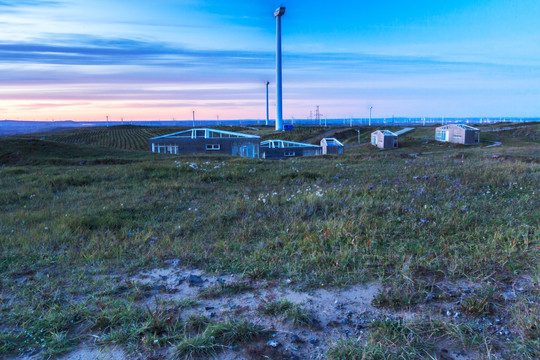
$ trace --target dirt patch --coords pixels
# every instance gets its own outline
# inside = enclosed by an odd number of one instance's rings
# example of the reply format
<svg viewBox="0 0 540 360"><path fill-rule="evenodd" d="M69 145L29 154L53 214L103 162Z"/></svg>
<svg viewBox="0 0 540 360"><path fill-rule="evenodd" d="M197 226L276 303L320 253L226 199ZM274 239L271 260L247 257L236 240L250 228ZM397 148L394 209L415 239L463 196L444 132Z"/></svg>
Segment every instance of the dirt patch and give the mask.
<svg viewBox="0 0 540 360"><path fill-rule="evenodd" d="M124 351L116 348L98 348L92 347L88 345L81 345L75 350L65 355L58 358L58 360L126 360L132 358L125 355ZM27 356L19 356L6 359L9 360L35 360L42 359L42 356L38 354L39 355Z"/></svg>
<svg viewBox="0 0 540 360"><path fill-rule="evenodd" d="M184 316L195 314L202 314L216 322L238 318L245 318L270 330L270 340L276 341L276 347L272 347L265 342L249 345L239 351L227 351L219 356L224 359L255 358L266 356L273 358L314 358L323 356L328 346L344 337L362 335L364 330L373 319L380 316L381 312L370 304L380 288L377 284L358 285L343 289L321 289L305 292L297 291L295 285L287 282L278 283L262 281L248 283L252 291L236 294L225 294L220 297L207 299L200 296L201 292L210 287L218 288L243 281L240 277L233 275L209 275L198 269L187 269L178 267L177 263L171 263L172 267L144 272L128 280L152 286L156 293L144 300L146 304L154 303L156 298L166 301L181 301L187 299L195 299L199 304L186 310ZM261 314L261 309L267 304L274 301L286 301L299 305L313 317L310 323L298 327L282 316L266 316Z"/></svg>
<svg viewBox="0 0 540 360"><path fill-rule="evenodd" d="M233 274L207 274L199 269L184 268L176 261L171 261L168 268L145 271L133 277L125 278L124 282L144 284L147 292L138 302L140 306L154 306L157 301L174 308L175 304L190 304L181 308L181 317L184 322L194 315L203 316L213 323L222 323L228 320L245 319L263 327L267 334L260 340L242 344L220 352L218 358L227 360L252 359L323 359L329 347L345 338L367 340L370 335L370 326L375 321L412 322L423 319L428 313L432 320L447 319L457 322L473 320L478 323L491 324L487 328L493 332L500 332L505 339L509 334L503 322L504 316L497 315L468 318L460 308L460 304L481 289L479 284L464 280L453 283L442 280L435 283L443 296L405 309L397 310L373 307L372 302L382 288L379 284L366 284L337 289L333 288L301 291L297 285L288 280L274 281L250 281ZM479 358L479 354L470 349L465 351L457 343L441 338L441 343L433 341L438 358L460 360ZM127 358L121 350L101 350L81 346L77 350L60 359L71 360L88 358L122 360ZM300 309L310 316L299 323L282 311L270 314L264 310L270 305L278 302L287 303L289 307ZM524 278L520 284L512 284L511 288L502 287L499 292L506 297L503 304L515 302L515 296L527 292L531 281ZM166 358L172 354L172 347L156 349L156 358Z"/></svg>

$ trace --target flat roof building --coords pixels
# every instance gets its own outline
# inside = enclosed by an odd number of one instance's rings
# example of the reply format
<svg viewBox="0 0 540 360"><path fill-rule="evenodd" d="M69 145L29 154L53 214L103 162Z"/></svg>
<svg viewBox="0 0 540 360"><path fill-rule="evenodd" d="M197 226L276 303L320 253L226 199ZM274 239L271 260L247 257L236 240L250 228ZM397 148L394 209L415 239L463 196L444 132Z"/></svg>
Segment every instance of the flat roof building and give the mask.
<svg viewBox="0 0 540 360"><path fill-rule="evenodd" d="M480 143L480 130L471 126L463 124L450 124L442 126L435 128L435 139L438 141L455 143L468 145Z"/></svg>
<svg viewBox="0 0 540 360"><path fill-rule="evenodd" d="M332 154L342 154L343 152L344 146L340 141L335 138L323 138L320 143L320 144L322 148L322 153L323 155Z"/></svg>
<svg viewBox="0 0 540 360"><path fill-rule="evenodd" d="M398 135L388 130L377 130L371 134L371 144L378 147L380 149L389 149L398 147Z"/></svg>
<svg viewBox="0 0 540 360"><path fill-rule="evenodd" d="M317 145L281 140L268 140L260 143L260 157L266 159L285 159L290 157L313 156L318 156L322 154L322 147Z"/></svg>
<svg viewBox="0 0 540 360"><path fill-rule="evenodd" d="M259 151L260 137L255 135L246 134L226 131L206 128L196 128L165 135L152 138L149 140L150 150L157 153L180 154L193 154L197 153L233 155L254 158L259 158Z"/></svg>

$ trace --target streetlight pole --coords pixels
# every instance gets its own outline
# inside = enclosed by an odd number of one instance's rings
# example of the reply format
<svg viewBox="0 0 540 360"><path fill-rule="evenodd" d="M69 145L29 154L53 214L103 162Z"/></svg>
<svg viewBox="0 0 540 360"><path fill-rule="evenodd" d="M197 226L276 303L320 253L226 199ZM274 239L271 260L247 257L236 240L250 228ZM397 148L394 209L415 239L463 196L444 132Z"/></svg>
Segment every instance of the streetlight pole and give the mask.
<svg viewBox="0 0 540 360"><path fill-rule="evenodd" d="M193 128L195 128L195 110L192 111L192 116Z"/></svg>
<svg viewBox="0 0 540 360"><path fill-rule="evenodd" d="M266 126L269 126L269 96L268 87L270 82L268 80L266 83Z"/></svg>
<svg viewBox="0 0 540 360"><path fill-rule="evenodd" d="M279 131L283 131L282 104L282 73L281 50L281 18L285 13L285 7L280 7L275 10L274 15L276 19L276 82L277 94L276 119L275 130Z"/></svg>
<svg viewBox="0 0 540 360"><path fill-rule="evenodd" d="M370 105L369 112L369 126L371 126L371 122L372 112L373 107L371 106Z"/></svg>

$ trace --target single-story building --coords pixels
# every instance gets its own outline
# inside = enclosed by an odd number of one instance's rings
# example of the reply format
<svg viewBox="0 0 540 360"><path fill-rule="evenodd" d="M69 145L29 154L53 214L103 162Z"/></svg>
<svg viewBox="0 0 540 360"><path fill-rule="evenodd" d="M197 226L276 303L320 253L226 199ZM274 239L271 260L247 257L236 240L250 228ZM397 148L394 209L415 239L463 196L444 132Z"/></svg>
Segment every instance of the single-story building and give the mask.
<svg viewBox="0 0 540 360"><path fill-rule="evenodd" d="M318 156L322 154L322 147L317 145L281 140L268 140L260 143L260 156L264 159L285 159L290 157L313 156Z"/></svg>
<svg viewBox="0 0 540 360"><path fill-rule="evenodd" d="M468 145L480 143L480 130L471 126L463 124L449 124L443 126L437 127L435 131L435 139L438 141L449 142Z"/></svg>
<svg viewBox="0 0 540 360"><path fill-rule="evenodd" d="M330 154L342 154L343 152L344 146L340 141L335 138L323 138L320 143L320 144L322 148L322 153L323 155Z"/></svg>
<svg viewBox="0 0 540 360"><path fill-rule="evenodd" d="M381 149L389 149L398 147L398 135L388 130L377 130L371 134L371 144Z"/></svg>
<svg viewBox="0 0 540 360"><path fill-rule="evenodd" d="M197 153L234 155L253 158L259 158L259 151L260 137L255 135L246 134L206 128L196 128L152 138L149 140L150 150L157 153L182 154L192 154Z"/></svg>

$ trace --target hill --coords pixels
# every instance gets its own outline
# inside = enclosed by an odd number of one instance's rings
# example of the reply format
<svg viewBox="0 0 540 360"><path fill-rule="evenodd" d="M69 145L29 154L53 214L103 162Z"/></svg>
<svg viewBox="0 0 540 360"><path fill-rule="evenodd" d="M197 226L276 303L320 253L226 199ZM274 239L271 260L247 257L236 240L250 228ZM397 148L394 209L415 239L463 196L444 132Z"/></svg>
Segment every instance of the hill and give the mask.
<svg viewBox="0 0 540 360"><path fill-rule="evenodd" d="M480 136L486 141L478 146L460 146L433 141L433 128L418 128L402 137L396 151L380 151L368 145L348 147L343 155L271 161L223 156L174 156L127 149L141 147L146 138L176 129L130 127L87 129L76 136L74 130L28 136L4 137L0 144L0 246L0 357L95 358L103 354L114 359L177 358L226 358L429 359L459 358L538 359L540 354L540 266L540 159L539 124L503 129L492 127ZM315 142L328 131L349 145L358 145L356 129L302 128L278 136ZM243 128L264 138L277 136L270 128ZM370 130L361 128L362 141L368 139Z"/></svg>

